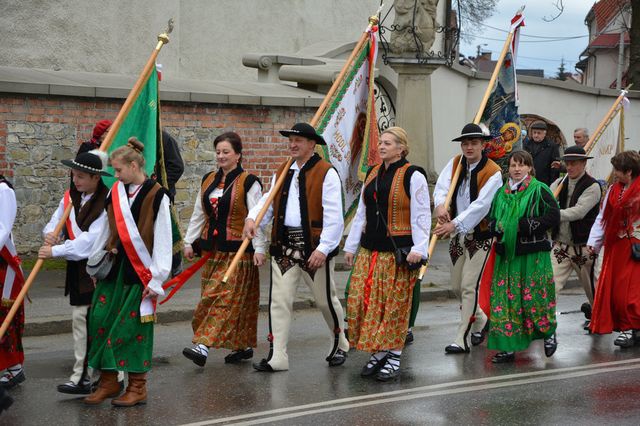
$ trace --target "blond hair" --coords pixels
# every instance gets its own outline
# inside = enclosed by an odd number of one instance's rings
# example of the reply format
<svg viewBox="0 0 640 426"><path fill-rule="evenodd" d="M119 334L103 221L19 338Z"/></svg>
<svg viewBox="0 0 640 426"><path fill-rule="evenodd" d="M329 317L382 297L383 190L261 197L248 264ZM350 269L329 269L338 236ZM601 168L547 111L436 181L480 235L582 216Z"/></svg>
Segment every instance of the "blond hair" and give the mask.
<svg viewBox="0 0 640 426"><path fill-rule="evenodd" d="M135 137L130 137L126 145L121 146L112 152L110 156L110 160L117 159L127 164L133 162L137 163L140 169L144 171L145 161L143 154L144 148L144 144Z"/></svg>
<svg viewBox="0 0 640 426"><path fill-rule="evenodd" d="M380 136L381 136L387 133L391 134L393 136L397 143L401 145L403 149L401 155L403 159L409 154L408 137L407 132L403 128L395 126L396 127L390 127L383 131Z"/></svg>

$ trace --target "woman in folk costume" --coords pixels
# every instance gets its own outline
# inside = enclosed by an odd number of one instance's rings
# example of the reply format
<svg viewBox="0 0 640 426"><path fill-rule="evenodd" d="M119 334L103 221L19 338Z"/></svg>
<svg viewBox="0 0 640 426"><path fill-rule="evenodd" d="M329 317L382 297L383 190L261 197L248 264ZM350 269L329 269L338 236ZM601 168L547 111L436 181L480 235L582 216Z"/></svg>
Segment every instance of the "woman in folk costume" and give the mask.
<svg viewBox="0 0 640 426"><path fill-rule="evenodd" d="M352 347L371 353L371 357L360 373L363 377L374 376L382 382L397 378L400 373L400 358L407 334L412 302L412 296L420 265L426 257L431 223L430 200L425 173L421 168L409 164L405 158L408 153L408 138L404 129L392 126L382 133L379 140L378 149L382 164L371 167L364 183L357 211L344 249L346 264L353 267L347 305L347 316L349 327L349 339ZM406 259L396 259L396 252L402 249L407 253ZM355 257L358 244L360 249Z"/></svg>
<svg viewBox="0 0 640 426"><path fill-rule="evenodd" d="M17 207L16 198L12 185L4 176L0 174L0 291L2 300L0 306L0 324L5 319L24 283L24 277L22 272L11 232L16 217ZM26 379L23 369L24 355L22 344L22 338L24 327L24 306L21 306L16 313L5 334L0 340L0 369L3 373L0 377L0 386L4 388L12 388Z"/></svg>
<svg viewBox="0 0 640 426"><path fill-rule="evenodd" d="M89 335L91 342L88 366L101 372L100 384L94 393L85 398L86 404L98 404L109 398L117 397L121 389L117 382L117 371L128 372L128 384L125 395L112 400L112 404L118 406L130 406L146 402L146 373L151 369L154 330L155 308L157 296L165 294L161 284L169 277L172 255L172 247L169 199L166 191L157 183L146 176L144 170L143 143L132 137L125 146L118 148L111 153L110 160L117 179L106 202L107 220L92 249L90 260L103 250L115 254L113 265L106 278L98 281L94 293L89 322Z"/></svg>
<svg viewBox="0 0 640 426"><path fill-rule="evenodd" d="M556 338L555 289L550 255L551 241L546 232L560 220L559 206L549 188L534 177L533 158L525 151L518 151L511 154L509 161L509 177L494 199L490 215L497 240L495 247L495 261L490 287L490 308L483 310L491 315L487 348L501 351L492 358L493 363L512 362L515 358L515 352L527 349L534 339L544 339L544 350L547 357L552 356L557 347ZM492 274L490 270L484 272Z"/></svg>
<svg viewBox="0 0 640 426"><path fill-rule="evenodd" d="M630 347L640 342L640 177L640 154L634 151L625 151L614 156L611 161L616 182L610 187L600 212L591 230L587 246L592 253L598 253L604 244L605 249L602 267L597 286L590 327L592 333L605 334L620 330L620 335L615 339L614 344L623 348Z"/></svg>
<svg viewBox="0 0 640 426"><path fill-rule="evenodd" d="M194 346L183 350L183 355L201 367L205 365L210 347L232 349L225 359L225 363L235 363L252 358L257 339L257 321L259 306L259 276L258 267L265 263L265 239L260 231L241 259L236 270L225 284L222 279L242 242L242 232L247 212L260 201L262 187L257 177L243 170L241 166L242 144L240 136L233 132L227 132L214 139L218 168L217 172L209 172L203 177L185 238L184 256L191 260L194 256L193 243L208 256L202 274L201 299L196 308L192 322Z"/></svg>

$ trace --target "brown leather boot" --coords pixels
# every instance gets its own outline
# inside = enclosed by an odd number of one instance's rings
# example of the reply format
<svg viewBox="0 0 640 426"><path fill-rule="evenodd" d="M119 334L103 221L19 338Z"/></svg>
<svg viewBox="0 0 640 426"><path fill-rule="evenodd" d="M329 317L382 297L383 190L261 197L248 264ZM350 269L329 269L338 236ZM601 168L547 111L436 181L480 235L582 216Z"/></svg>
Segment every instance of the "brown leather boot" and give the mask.
<svg viewBox="0 0 640 426"><path fill-rule="evenodd" d="M97 389L94 392L84 399L84 404L95 405L102 403L106 399L116 397L120 394L120 386L117 379L117 371L101 371L100 382Z"/></svg>
<svg viewBox="0 0 640 426"><path fill-rule="evenodd" d="M139 404L145 404L147 396L146 385L146 373L128 373L128 385L125 394L118 398L112 400L112 404L115 406L126 407L130 407Z"/></svg>

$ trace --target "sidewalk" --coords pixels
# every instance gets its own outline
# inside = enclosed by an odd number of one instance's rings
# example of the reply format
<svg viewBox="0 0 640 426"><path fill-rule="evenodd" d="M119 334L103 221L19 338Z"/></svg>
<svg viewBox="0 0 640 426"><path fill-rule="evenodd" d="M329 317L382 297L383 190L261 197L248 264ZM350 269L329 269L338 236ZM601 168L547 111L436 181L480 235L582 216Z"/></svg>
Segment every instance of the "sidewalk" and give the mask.
<svg viewBox="0 0 640 426"><path fill-rule="evenodd" d="M40 271L29 293L32 303L26 302L25 316L26 314L25 336L36 336L71 332L71 308L68 302L68 298L63 296L65 271ZM428 269L423 279L421 287L421 301L432 301L438 299L455 298L455 294L449 288L450 262L448 252L448 240L437 244ZM195 307L200 297L200 274L196 273L170 301L163 305L158 305L158 323L167 323L179 321L190 321ZM340 300L344 303L344 291L349 275L349 269L343 264L342 253L337 257L335 276L336 287ZM269 266L260 267L260 310L266 310L268 306L270 276ZM306 309L314 306L312 294L305 285L299 285L293 309Z"/></svg>

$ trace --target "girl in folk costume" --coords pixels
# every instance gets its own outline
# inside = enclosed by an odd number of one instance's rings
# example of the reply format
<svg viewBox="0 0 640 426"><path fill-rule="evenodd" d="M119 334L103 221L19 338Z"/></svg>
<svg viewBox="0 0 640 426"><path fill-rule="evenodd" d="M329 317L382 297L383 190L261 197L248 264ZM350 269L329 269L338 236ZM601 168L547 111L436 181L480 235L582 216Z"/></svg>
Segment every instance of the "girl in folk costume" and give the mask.
<svg viewBox="0 0 640 426"><path fill-rule="evenodd" d="M157 296L165 294L161 284L169 277L172 255L172 247L169 199L166 191L155 181L148 179L144 171L143 144L132 136L127 144L113 151L109 159L118 180L113 186L106 202L107 220L92 249L91 260L102 253L102 248L115 256L111 269L104 279L98 280L94 293L89 322L90 349L89 354L89 367L101 372L100 384L94 393L85 398L86 404L98 404L109 398L118 396L120 388L117 382L117 371L128 372L128 384L125 395L112 400L112 404L118 406L130 406L146 402L146 373L151 369L154 330L155 308Z"/></svg>
<svg viewBox="0 0 640 426"><path fill-rule="evenodd" d="M0 291L1 295L0 314L0 322L3 322L13 303L24 283L24 279L11 231L16 217L17 207L15 194L12 185L0 174ZM25 377L22 364L24 360L24 353L22 345L22 336L24 328L24 308L22 305L16 313L5 334L0 340L0 371L4 372L0 378L0 386L4 388L11 388L24 381Z"/></svg>
<svg viewBox="0 0 640 426"><path fill-rule="evenodd" d="M62 258L67 260L65 287L65 296L69 294L69 300L72 307L72 329L74 341L75 364L70 380L57 386L59 392L73 394L91 394L91 381L86 361L88 337L87 319L91 304L94 289L94 285L86 270L87 258L97 236L105 225L106 219L105 202L108 191L100 176L112 176L105 172L108 160L107 153L96 150L78 154L74 160L62 160L63 165L72 168L72 184L60 202L58 207L43 230L45 245L39 249L39 258ZM73 207L61 235L54 235L53 232L69 202Z"/></svg>
<svg viewBox="0 0 640 426"><path fill-rule="evenodd" d="M201 299L196 308L192 322L194 347L184 349L182 354L201 367L205 365L210 347L232 349L225 359L225 363L235 363L252 358L257 339L257 321L259 306L259 273L257 268L265 263L265 239L260 231L242 257L234 274L225 284L221 281L242 242L242 231L247 213L261 198L261 185L257 177L243 170L241 166L242 146L240 137L235 132L227 132L217 137L214 142L219 170L210 172L203 177L185 239L184 255L191 261L194 256L193 243L197 241L197 245L205 254L206 262L202 274Z"/></svg>
<svg viewBox="0 0 640 426"><path fill-rule="evenodd" d="M614 156L611 160L616 181L609 189L603 205L591 231L587 246L592 253L598 253L604 244L605 249L602 267L596 290L590 328L591 332L601 334L610 333L615 330L622 332L614 341L615 345L625 348L640 343L640 175L640 154L633 151L625 151Z"/></svg>
<svg viewBox="0 0 640 426"><path fill-rule="evenodd" d="M556 325L555 302L555 290L550 256L551 244L547 231L560 220L559 206L549 188L534 177L533 158L525 151L518 151L511 154L509 161L509 178L494 199L490 215L497 241L495 245L495 262L492 268L488 266L484 276L490 278L490 307L482 307L491 316L487 348L501 350L491 360L495 363L512 362L515 358L515 351L525 351L533 340L543 338L546 357L552 356L557 347L555 336Z"/></svg>
<svg viewBox="0 0 640 426"><path fill-rule="evenodd" d="M398 378L400 371L400 357L407 333L412 303L413 290L419 271L419 266L426 260L431 221L430 202L427 182L424 171L420 168L409 164L405 158L408 153L408 138L404 129L397 127L390 127L381 134L378 146L378 152L383 163L370 168L364 183L357 211L344 249L346 264L353 267L347 305L350 344L357 349L371 353L371 357L360 373L363 377L374 376L382 382ZM400 254L396 255L400 251L407 253L405 260ZM355 257L358 244L360 249Z"/></svg>

